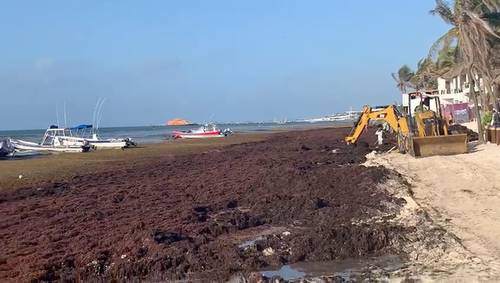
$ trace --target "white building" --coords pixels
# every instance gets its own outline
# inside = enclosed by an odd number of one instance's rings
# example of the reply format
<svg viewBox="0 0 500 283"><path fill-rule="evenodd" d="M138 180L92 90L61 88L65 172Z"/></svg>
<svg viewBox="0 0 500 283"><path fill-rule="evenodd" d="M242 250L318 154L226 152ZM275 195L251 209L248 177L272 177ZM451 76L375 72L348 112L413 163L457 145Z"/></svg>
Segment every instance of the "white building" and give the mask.
<svg viewBox="0 0 500 283"><path fill-rule="evenodd" d="M427 97L438 96L440 100L440 107L443 115L449 119L449 120L467 122L473 119L472 108L474 103L468 99L471 92L471 84L467 75L460 75L450 79L438 78L437 82L438 86L437 90L421 90L417 93L412 93L402 94L402 101L403 111L408 114L414 115L417 107L420 107L421 99ZM430 110L437 111L436 106L437 105L431 104L426 106L430 108ZM475 86L475 91L479 91L479 86ZM482 79L478 79L481 86L483 83Z"/></svg>
<svg viewBox="0 0 500 283"><path fill-rule="evenodd" d="M459 75L461 76L456 76L450 79L438 78L437 83L438 83L438 87L437 91L440 96L442 105L464 103L469 103L469 95L471 92L471 86L470 81L468 75ZM475 91L479 91L479 86L475 85ZM479 84L481 85L484 83L480 77Z"/></svg>
<svg viewBox="0 0 500 283"><path fill-rule="evenodd" d="M471 86L468 75L459 75L461 76L456 76L450 79L438 78L437 81L438 86L437 90L431 90L419 91L423 94L432 95L437 95L440 97L441 105L443 106L457 104L461 104L465 103L474 104L469 99L469 95L471 92ZM413 108L420 104L420 100L419 96L415 96L409 101L409 94L402 94L402 106L407 110L410 103ZM475 91L479 91L479 87L475 85ZM482 84L483 83L482 79L479 79L479 83ZM414 111L412 108L412 115Z"/></svg>

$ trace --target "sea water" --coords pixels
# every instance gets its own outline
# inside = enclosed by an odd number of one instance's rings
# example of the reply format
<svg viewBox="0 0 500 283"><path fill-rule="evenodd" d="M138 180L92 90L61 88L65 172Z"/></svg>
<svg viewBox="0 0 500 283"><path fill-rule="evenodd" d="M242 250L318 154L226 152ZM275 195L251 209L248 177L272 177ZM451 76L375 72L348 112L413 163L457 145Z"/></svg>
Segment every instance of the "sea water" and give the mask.
<svg viewBox="0 0 500 283"><path fill-rule="evenodd" d="M341 278L346 281L357 281L356 278L368 278L371 276L377 277L383 275L370 274L370 272L378 271L384 273L390 273L404 268L407 264L400 256L390 254L378 257L368 257L356 259L349 259L329 261L319 262L302 262L289 265L285 265L278 269L261 271L261 274L269 278L274 276L278 276L286 280L293 280L306 277L311 278L318 278L322 276L336 276Z"/></svg>
<svg viewBox="0 0 500 283"><path fill-rule="evenodd" d="M172 139L173 131L179 131L190 130L198 128L198 125L192 125L188 126L149 126L127 127L114 127L100 128L98 131L99 136L104 139L111 138L131 138L138 143L144 144L153 143L158 143ZM300 129L322 127L347 126L353 123L349 121L339 121L337 122L303 123L293 122L281 124L273 123L240 123L216 124L222 130L227 128L231 129L234 133L243 133L260 132L282 130ZM45 129L37 129L35 130L24 130L0 131L0 137L9 137L15 139L20 139L33 142L40 142L45 132Z"/></svg>

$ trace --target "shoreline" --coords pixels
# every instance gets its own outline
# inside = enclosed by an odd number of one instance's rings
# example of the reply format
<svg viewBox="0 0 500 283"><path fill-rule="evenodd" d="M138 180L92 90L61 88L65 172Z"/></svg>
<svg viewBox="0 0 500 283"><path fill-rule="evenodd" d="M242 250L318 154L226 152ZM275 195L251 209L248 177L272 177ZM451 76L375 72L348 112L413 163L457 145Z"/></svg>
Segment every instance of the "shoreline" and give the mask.
<svg viewBox="0 0 500 283"><path fill-rule="evenodd" d="M178 156L199 153L204 151L235 144L259 141L276 132L267 132L263 133L242 133L228 137L219 139L191 140L167 140L163 142L155 143L141 144L137 147L128 148L123 150L115 149L107 149L83 153L60 153L42 154L26 158L17 158L0 160L0 192L11 191L24 187L31 186L44 182L55 181L63 181L76 175L91 174L125 166L131 162L146 162L153 159L158 156ZM18 177L22 174L22 178Z"/></svg>
<svg viewBox="0 0 500 283"><path fill-rule="evenodd" d="M83 153L55 153L43 154L22 158L0 159L0 192L11 191L28 186L32 186L42 182L55 181L62 181L75 175L82 174L92 174L104 170L109 170L108 167L123 166L130 162L143 162L161 155L175 156L198 153L208 150L229 145L260 141L274 134L298 131L304 131L329 128L343 128L348 127L343 125L338 126L324 125L309 125L299 128L288 128L237 133L225 138L190 140L176 140L170 139L159 142L146 143L123 150L115 149L107 149Z"/></svg>

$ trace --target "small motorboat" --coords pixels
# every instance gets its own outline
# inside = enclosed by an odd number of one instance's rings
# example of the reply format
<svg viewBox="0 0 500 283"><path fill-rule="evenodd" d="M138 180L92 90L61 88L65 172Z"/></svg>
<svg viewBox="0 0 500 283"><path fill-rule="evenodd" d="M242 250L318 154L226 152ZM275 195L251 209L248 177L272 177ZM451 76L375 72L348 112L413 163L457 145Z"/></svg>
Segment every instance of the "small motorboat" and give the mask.
<svg viewBox="0 0 500 283"><path fill-rule="evenodd" d="M11 155L15 152L15 149L10 140L11 139L5 138L7 139L0 139L0 157L3 157Z"/></svg>
<svg viewBox="0 0 500 283"><path fill-rule="evenodd" d="M46 131L42 139L41 143L37 143L21 140L11 140L12 144L17 151L27 151L50 152L86 152L90 151L93 147L89 142L85 141L79 144L75 144L69 143L65 140L66 133L64 128L59 128L56 126L50 126Z"/></svg>
<svg viewBox="0 0 500 283"><path fill-rule="evenodd" d="M81 146L88 142L93 148L98 149L113 149L125 148L137 145L129 138L124 138L102 139L98 136L96 128L95 130L92 125L83 124L72 128L65 129L59 134L59 138L64 145Z"/></svg>
<svg viewBox="0 0 500 283"><path fill-rule="evenodd" d="M230 129L221 130L217 128L215 124L207 124L195 130L181 131L174 131L173 134L174 138L178 139L181 138L189 139L193 139L212 138L225 137L233 133Z"/></svg>

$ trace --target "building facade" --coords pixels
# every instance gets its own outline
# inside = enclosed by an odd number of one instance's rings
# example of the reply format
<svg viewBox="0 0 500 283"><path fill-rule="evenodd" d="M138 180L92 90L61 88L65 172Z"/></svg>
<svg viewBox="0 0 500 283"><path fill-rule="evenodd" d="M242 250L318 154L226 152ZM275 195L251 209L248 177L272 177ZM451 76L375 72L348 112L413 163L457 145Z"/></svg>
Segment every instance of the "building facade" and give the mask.
<svg viewBox="0 0 500 283"><path fill-rule="evenodd" d="M456 76L450 79L438 78L437 82L438 86L437 92L441 99L441 103L444 105L462 103L469 103L469 96L471 92L471 84L468 75L459 75L461 76ZM479 87L484 83L480 77L479 82L480 86L475 86L475 91L479 91Z"/></svg>
<svg viewBox="0 0 500 283"><path fill-rule="evenodd" d="M474 117L472 109L474 106L473 102L468 99L471 92L471 84L468 75L460 75L450 79L438 78L437 82L438 86L437 90L433 90L419 91L420 94L402 94L402 103L403 109L407 114L414 115L421 103L422 97L431 96L438 96L440 101L440 105L443 115L451 122L468 122L474 119ZM436 111L436 106L432 105L429 105L430 110ZM479 86L475 86L475 91L479 91ZM479 84L482 85L482 79L479 79Z"/></svg>

